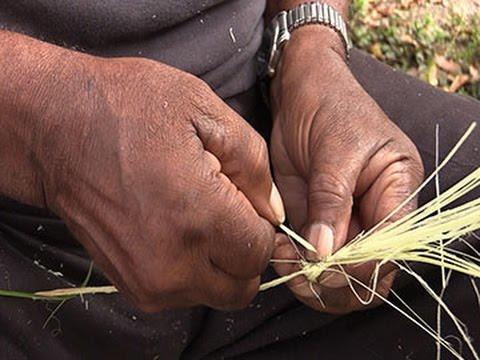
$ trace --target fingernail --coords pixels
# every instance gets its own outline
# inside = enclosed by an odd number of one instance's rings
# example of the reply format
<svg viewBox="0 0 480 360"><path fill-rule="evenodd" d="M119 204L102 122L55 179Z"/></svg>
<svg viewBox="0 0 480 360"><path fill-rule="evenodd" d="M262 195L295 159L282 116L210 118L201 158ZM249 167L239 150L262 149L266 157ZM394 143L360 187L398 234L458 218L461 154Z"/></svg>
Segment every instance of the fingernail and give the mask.
<svg viewBox="0 0 480 360"><path fill-rule="evenodd" d="M314 224L311 228L309 239L312 244L316 247L318 254L319 258L324 258L332 254L334 247L334 235L333 231L331 227L325 224Z"/></svg>
<svg viewBox="0 0 480 360"><path fill-rule="evenodd" d="M278 224L281 224L285 222L285 212L282 199L278 190L275 184L273 182L270 197L270 205L278 222Z"/></svg>

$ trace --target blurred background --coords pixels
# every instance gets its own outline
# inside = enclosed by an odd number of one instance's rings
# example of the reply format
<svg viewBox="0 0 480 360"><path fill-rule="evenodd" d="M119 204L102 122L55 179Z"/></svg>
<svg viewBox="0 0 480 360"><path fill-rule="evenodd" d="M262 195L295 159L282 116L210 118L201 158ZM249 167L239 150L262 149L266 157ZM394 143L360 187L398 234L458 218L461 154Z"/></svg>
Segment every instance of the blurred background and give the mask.
<svg viewBox="0 0 480 360"><path fill-rule="evenodd" d="M353 0L351 23L352 38L356 46L368 52L378 59L449 92L459 92L480 99L480 0Z"/></svg>

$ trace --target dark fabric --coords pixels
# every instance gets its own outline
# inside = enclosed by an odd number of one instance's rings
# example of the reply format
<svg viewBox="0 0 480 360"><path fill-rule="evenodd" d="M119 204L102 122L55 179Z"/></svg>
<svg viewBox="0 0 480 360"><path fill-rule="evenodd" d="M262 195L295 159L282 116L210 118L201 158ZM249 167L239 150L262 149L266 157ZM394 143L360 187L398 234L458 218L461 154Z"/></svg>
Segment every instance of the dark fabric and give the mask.
<svg viewBox="0 0 480 360"><path fill-rule="evenodd" d="M41 329L55 305L37 301L0 298L0 359L39 359L48 358L71 359L137 359L198 359L202 358L275 359L309 358L330 359L432 359L435 351L433 340L388 306L342 317L318 313L296 302L284 286L259 295L247 309L239 312L220 312L202 308L148 315L140 313L119 295L105 296L86 296L83 303L80 298L67 302L46 326ZM0 288L31 290L65 287L70 283L80 284L87 272L89 260L68 233L61 222L45 215L44 211L11 202L0 207ZM441 154L446 153L480 112L480 103L465 97L447 94L385 66L358 52L353 52L352 68L361 83L396 123L415 141L421 152L428 172L433 170L435 123L441 124ZM453 310L467 325L477 347L480 335L479 307L468 279L454 275L446 299ZM480 139L477 131L441 175L442 188L446 188L480 165L478 149ZM414 282L404 279L395 285L404 299L433 325L435 316L433 302ZM260 97L253 91L238 98L233 104L254 123L262 123L267 119L253 115L263 113L261 105L251 101ZM451 323L444 320L444 335L457 333ZM424 272L430 282L438 286L438 273ZM90 284L105 284L102 276L97 270ZM423 192L422 202L434 195L432 187ZM57 277L43 268L64 273L63 277ZM270 269L264 278L275 276ZM464 346L463 353L469 358Z"/></svg>
<svg viewBox="0 0 480 360"><path fill-rule="evenodd" d="M0 0L0 28L23 33L54 43L77 50L108 57L124 56L145 57L163 62L201 77L211 85L219 95L225 98L244 92L254 84L256 72L253 56L259 47L263 30L263 14L266 0L185 0L181 1L167 0L104 0L100 1L52 0Z"/></svg>

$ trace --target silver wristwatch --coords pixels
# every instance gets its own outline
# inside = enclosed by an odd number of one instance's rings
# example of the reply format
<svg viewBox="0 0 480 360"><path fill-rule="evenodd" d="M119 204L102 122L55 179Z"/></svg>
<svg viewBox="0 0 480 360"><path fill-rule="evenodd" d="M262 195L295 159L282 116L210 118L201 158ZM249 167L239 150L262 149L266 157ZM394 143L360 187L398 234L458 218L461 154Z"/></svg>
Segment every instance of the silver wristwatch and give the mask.
<svg viewBox="0 0 480 360"><path fill-rule="evenodd" d="M290 38L292 32L299 27L310 24L318 24L327 26L338 32L344 43L347 55L347 58L352 47L348 32L347 25L340 15L334 8L327 4L318 2L314 2L300 5L288 11L282 11L273 19L268 29L265 30L263 51L260 52L259 60L263 69L260 70L260 75L273 77L279 64L283 47Z"/></svg>

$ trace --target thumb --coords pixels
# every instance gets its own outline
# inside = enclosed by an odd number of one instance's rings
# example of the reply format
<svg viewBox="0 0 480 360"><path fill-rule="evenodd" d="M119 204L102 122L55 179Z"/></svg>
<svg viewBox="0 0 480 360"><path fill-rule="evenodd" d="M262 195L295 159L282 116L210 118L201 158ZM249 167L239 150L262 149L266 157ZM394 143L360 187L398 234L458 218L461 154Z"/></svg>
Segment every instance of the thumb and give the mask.
<svg viewBox="0 0 480 360"><path fill-rule="evenodd" d="M353 194L356 186L356 182L361 169L354 164L344 162L349 157L343 157L339 154L325 154L314 159L308 184L308 220L305 230L305 235L310 242L314 245L317 250L319 258L322 258L331 254L342 246L346 241L352 212L353 200Z"/></svg>

